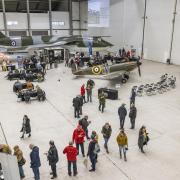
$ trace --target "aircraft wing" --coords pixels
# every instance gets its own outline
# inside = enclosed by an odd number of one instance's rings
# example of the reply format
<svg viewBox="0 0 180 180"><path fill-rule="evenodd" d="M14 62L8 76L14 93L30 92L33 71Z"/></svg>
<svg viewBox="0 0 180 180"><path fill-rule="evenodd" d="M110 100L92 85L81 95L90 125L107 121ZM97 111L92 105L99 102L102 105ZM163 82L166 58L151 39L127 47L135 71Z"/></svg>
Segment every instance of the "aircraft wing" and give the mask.
<svg viewBox="0 0 180 180"><path fill-rule="evenodd" d="M124 74L128 72L125 71L116 71L118 72L109 73L105 75L101 76L105 79L106 79L110 80L115 79L122 76Z"/></svg>

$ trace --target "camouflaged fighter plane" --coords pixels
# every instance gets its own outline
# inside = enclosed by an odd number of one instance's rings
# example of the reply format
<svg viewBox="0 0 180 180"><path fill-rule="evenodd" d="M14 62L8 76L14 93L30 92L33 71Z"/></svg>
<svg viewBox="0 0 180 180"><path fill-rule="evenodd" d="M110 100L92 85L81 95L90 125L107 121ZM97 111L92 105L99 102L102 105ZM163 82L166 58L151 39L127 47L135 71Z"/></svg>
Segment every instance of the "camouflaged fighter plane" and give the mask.
<svg viewBox="0 0 180 180"><path fill-rule="evenodd" d="M62 37L58 36L31 36L11 37L7 37L2 33L0 31L0 52L4 54L4 55L8 55L9 57L13 54L22 53L27 53L31 50L36 49L41 49L49 47L61 47L67 49L73 49L77 51L78 51L78 47L79 49L86 48L88 46L86 41L87 41L84 37L79 35L73 36L66 36ZM112 46L112 44L104 40L99 36L95 36L97 37L91 37L92 41L92 47L95 48L100 48L104 49Z"/></svg>
<svg viewBox="0 0 180 180"><path fill-rule="evenodd" d="M110 66L104 65L99 65L82 69L77 68L74 64L74 66L72 66L72 71L73 75L78 76L88 76L92 75L99 78L110 80L120 78L122 83L126 83L129 78L129 76L130 72L137 68L138 68L138 72L140 77L141 75L141 71L140 67L142 63L137 59L136 61L130 61L118 64L115 64Z"/></svg>

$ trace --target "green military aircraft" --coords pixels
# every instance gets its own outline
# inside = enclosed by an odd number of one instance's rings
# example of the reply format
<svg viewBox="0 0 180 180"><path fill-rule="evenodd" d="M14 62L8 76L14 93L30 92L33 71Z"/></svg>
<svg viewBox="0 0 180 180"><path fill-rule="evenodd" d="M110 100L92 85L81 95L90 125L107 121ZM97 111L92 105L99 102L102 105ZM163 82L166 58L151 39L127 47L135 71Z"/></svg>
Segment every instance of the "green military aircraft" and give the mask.
<svg viewBox="0 0 180 180"><path fill-rule="evenodd" d="M120 77L121 77L121 79L122 83L126 83L129 78L129 76L130 72L137 68L138 68L139 76L141 76L141 71L140 67L142 63L138 60L136 61L131 61L118 64L114 64L110 66L106 65L99 65L82 69L77 68L74 64L72 67L72 71L73 75L78 76L88 76L92 75L97 77L100 78L109 80L116 79Z"/></svg>
<svg viewBox="0 0 180 180"><path fill-rule="evenodd" d="M78 49L86 48L87 50L88 42L86 41L90 41L85 37L80 35L72 36L66 36L62 37L58 36L30 36L12 37L8 37L4 35L4 34L0 32L0 51L1 55L0 57L4 57L4 56L9 57L10 57L14 54L24 53L28 53L31 50L38 49L42 49L50 47L50 48L57 47L61 47L65 49L72 49L72 48L78 51ZM102 48L104 49L113 46L112 44L106 41L101 37L99 36L95 36L97 37L90 37L92 42L92 48ZM0 60L2 62L2 58Z"/></svg>

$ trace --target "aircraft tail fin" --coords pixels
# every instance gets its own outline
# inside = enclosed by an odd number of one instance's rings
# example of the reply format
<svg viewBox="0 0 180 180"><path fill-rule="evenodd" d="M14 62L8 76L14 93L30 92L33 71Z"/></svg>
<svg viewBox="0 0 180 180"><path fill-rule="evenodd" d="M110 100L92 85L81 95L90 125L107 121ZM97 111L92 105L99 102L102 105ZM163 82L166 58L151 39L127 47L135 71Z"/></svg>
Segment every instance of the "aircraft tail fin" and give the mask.
<svg viewBox="0 0 180 180"><path fill-rule="evenodd" d="M6 37L1 31L0 33L0 40L2 38L6 38Z"/></svg>

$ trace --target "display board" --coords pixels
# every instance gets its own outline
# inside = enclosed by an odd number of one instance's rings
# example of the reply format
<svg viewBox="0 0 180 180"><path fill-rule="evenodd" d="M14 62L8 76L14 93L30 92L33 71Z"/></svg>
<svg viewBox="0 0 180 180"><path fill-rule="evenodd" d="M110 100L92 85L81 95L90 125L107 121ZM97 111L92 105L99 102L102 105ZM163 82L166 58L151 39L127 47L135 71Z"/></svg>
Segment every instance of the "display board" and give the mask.
<svg viewBox="0 0 180 180"><path fill-rule="evenodd" d="M91 27L109 27L109 23L110 9L110 1L108 0L89 0L88 3L88 26Z"/></svg>
<svg viewBox="0 0 180 180"><path fill-rule="evenodd" d="M4 177L5 180L20 180L20 178L18 166L17 159L15 156L4 154L6 153L0 153L0 162L1 164Z"/></svg>

